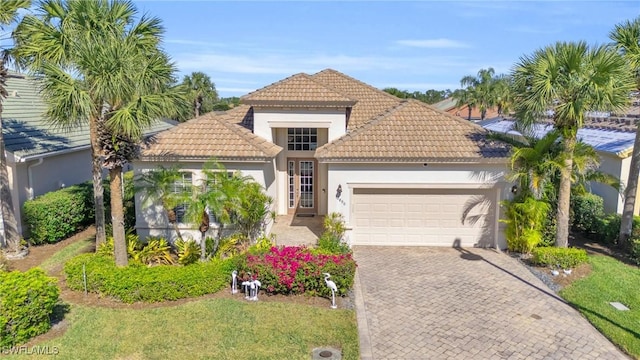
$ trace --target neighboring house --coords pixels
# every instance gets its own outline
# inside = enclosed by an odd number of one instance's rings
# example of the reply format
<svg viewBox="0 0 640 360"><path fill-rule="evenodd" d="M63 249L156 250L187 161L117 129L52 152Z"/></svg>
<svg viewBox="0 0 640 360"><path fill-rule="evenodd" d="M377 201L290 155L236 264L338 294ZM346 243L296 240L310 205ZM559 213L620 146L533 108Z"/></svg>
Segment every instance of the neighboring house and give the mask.
<svg viewBox="0 0 640 360"><path fill-rule="evenodd" d="M457 104L457 100L452 97L447 98L442 100L441 101L431 105L433 107L437 109L462 118L476 122L481 120L481 111L477 107L471 108L471 116L469 119L469 107L465 105L458 107ZM497 108L488 108L485 116L485 120L489 119L493 119L499 117Z"/></svg>
<svg viewBox="0 0 640 360"><path fill-rule="evenodd" d="M195 183L201 180L203 164L214 157L227 168L253 177L275 201L273 209L280 215L309 216L338 212L344 215L348 230L346 236L350 245L376 245L507 246L498 222L499 201L508 195L510 186L504 179L509 148L503 143L487 140L485 130L479 126L415 100L400 99L334 70L328 69L312 75L297 74L243 96L241 105L223 114L208 113L157 135L155 142L142 151L141 158L133 163L135 173L151 171L158 166L181 165L185 172L184 182ZM136 196L138 234L175 237L160 206L141 207ZM186 224L179 224L184 230L195 228Z"/></svg>
<svg viewBox="0 0 640 360"><path fill-rule="evenodd" d="M20 232L26 236L22 214L22 206L27 199L67 186L91 180L91 157L88 126L76 126L65 128L52 125L45 120L46 105L41 97L35 79L11 71L6 82L8 97L2 100L3 110L2 115L4 141L10 187L12 192L14 209ZM150 135L174 126L173 122L161 121L146 133Z"/></svg>
<svg viewBox="0 0 640 360"><path fill-rule="evenodd" d="M627 115L620 117L609 116L609 114L601 114L603 117L586 117L583 128L578 130L578 139L592 146L600 156L601 162L599 169L620 179L621 183L626 183L628 178L636 128L634 124L640 117L637 113L637 106L629 110ZM609 186L597 183L591 183L591 192L600 196L604 199L604 204L606 212L613 212L622 213L624 201L620 193ZM481 125L488 130L503 133L520 134L512 130L515 121L506 119L496 119L483 122ZM535 125L533 130L536 137L541 137L554 128L550 123L540 123ZM640 208L640 202L636 202L634 213L638 216ZM640 196L640 187L637 195Z"/></svg>

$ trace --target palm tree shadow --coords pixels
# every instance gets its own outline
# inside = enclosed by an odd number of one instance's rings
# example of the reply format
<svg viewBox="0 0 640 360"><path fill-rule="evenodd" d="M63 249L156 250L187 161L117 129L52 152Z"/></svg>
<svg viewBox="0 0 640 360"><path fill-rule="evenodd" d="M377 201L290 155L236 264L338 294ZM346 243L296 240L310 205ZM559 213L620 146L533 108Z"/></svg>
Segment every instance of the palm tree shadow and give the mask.
<svg viewBox="0 0 640 360"><path fill-rule="evenodd" d="M463 225L467 224L471 226L474 226L480 222L482 229L480 238L474 247L488 248L497 246L494 239L494 219L498 214L499 209L498 209L496 204L486 195L474 195L467 200L464 205L460 220ZM456 239L453 244L453 248L460 247L461 239Z"/></svg>
<svg viewBox="0 0 640 360"><path fill-rule="evenodd" d="M563 303L567 304L567 302L556 294L546 289L540 287L519 276L488 260L482 256L478 254L473 253L459 246L460 244L458 238L453 247L456 251L460 252L460 257L465 260L474 261L483 261L488 264L523 283ZM488 249L484 251L493 251Z"/></svg>

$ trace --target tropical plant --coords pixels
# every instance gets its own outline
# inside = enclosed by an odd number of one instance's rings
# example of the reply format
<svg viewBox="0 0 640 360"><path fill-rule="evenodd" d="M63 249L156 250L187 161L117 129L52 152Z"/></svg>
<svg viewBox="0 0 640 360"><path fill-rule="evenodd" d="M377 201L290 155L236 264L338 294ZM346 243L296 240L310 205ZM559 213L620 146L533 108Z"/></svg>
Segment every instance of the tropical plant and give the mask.
<svg viewBox="0 0 640 360"><path fill-rule="evenodd" d="M510 78L504 75L495 75L494 68L480 69L476 76L469 75L462 78L460 82L462 89L456 90L453 94L454 99L457 99L457 107L468 106L468 119L471 120L471 113L472 109L477 108L480 112L481 116L481 120L484 120L488 109L497 106L499 114L508 109L511 103Z"/></svg>
<svg viewBox="0 0 640 360"><path fill-rule="evenodd" d="M181 84L188 93L187 97L191 105L187 110L178 115L178 121L185 121L211 111L213 111L214 107L218 100L218 95L214 83L209 76L202 72L193 72L189 75L185 75Z"/></svg>
<svg viewBox="0 0 640 360"><path fill-rule="evenodd" d="M148 207L158 202L162 205L168 220L175 232L178 240L182 240L182 236L177 223L176 207L191 199L191 195L190 188L188 189L175 185L182 182L183 176L178 166L167 168L161 165L155 169L144 172L134 178L136 192L140 193L143 207Z"/></svg>
<svg viewBox="0 0 640 360"><path fill-rule="evenodd" d="M635 76L636 84L636 90L640 92L640 16L635 19L618 24L615 27L609 34L610 39L614 42L613 47L619 52L629 65L631 73ZM633 220L640 170L640 126L636 125L636 135L631 159L630 168L624 195L624 204L622 214L622 220L619 237L619 243L629 245L629 238L632 234Z"/></svg>
<svg viewBox="0 0 640 360"><path fill-rule="evenodd" d="M499 220L506 224L505 233L509 250L524 253L530 253L542 240L542 229L545 224L545 220L550 208L549 204L545 201L536 199L529 196L525 196L510 200L506 200L502 202L505 210L505 219Z"/></svg>
<svg viewBox="0 0 640 360"><path fill-rule="evenodd" d="M201 250L199 245L195 241L189 240L184 240L180 239L175 242L175 246L177 251L178 263L182 265L187 265L192 264L198 261L201 257Z"/></svg>
<svg viewBox="0 0 640 360"><path fill-rule="evenodd" d="M585 42L571 43L559 42L553 45L538 50L531 55L523 56L513 70L512 76L514 83L514 101L517 120L526 127L530 126L550 110L553 115L553 124L562 137L564 158L560 174L560 181L558 191L557 231L556 246L563 247L568 246L569 224L569 211L574 150L577 142L577 130L582 127L585 111L613 111L624 109L629 101L629 94L634 85L632 77L624 60L604 46L590 48Z"/></svg>
<svg viewBox="0 0 640 360"><path fill-rule="evenodd" d="M235 223L240 231L249 239L250 243L254 243L258 237L263 233L268 222L275 220L275 212L271 210L273 199L264 193L262 186L253 180L245 181L241 189L238 200L238 205L234 210L234 217Z"/></svg>
<svg viewBox="0 0 640 360"><path fill-rule="evenodd" d="M471 119L472 110L475 105L475 101L472 97L469 89L457 89L452 93L452 97L456 100L456 107L460 108L466 106L468 111L468 120L472 120Z"/></svg>
<svg viewBox="0 0 640 360"><path fill-rule="evenodd" d="M6 247L8 251L13 252L19 251L20 245L20 236L14 211L13 202L9 181L5 152L4 139L2 129L2 101L8 94L6 88L6 78L8 74L5 64L9 58L10 52L0 48L0 222L2 222L4 230L0 235L0 247ZM17 20L19 10L28 8L31 4L31 0L5 0L0 3L0 30L4 30L6 26Z"/></svg>

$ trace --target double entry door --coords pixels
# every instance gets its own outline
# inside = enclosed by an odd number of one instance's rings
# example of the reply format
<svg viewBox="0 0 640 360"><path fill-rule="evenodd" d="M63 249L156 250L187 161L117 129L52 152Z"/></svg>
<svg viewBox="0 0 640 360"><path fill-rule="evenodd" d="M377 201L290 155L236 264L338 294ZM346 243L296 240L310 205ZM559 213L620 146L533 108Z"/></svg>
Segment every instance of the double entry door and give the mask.
<svg viewBox="0 0 640 360"><path fill-rule="evenodd" d="M317 181L317 163L315 159L287 158L287 164L288 186L288 214L311 214L316 213L317 197L317 191L316 187Z"/></svg>

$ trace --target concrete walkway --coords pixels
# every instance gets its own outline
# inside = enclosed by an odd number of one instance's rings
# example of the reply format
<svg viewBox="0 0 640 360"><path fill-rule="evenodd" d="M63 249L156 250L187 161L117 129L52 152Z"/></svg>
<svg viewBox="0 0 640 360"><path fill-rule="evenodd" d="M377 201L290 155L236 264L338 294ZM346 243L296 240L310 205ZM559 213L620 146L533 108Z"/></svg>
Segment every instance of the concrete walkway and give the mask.
<svg viewBox="0 0 640 360"><path fill-rule="evenodd" d="M491 250L475 249L384 247L355 247L355 258L358 263L355 293L362 359L628 359L622 353L587 322L582 316L553 293L538 279L514 259Z"/></svg>
<svg viewBox="0 0 640 360"><path fill-rule="evenodd" d="M306 246L316 245L318 237L323 233L323 216L302 217L291 215L277 216L271 231L276 237L276 244L279 245L291 246L298 245L308 245Z"/></svg>

